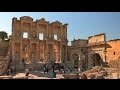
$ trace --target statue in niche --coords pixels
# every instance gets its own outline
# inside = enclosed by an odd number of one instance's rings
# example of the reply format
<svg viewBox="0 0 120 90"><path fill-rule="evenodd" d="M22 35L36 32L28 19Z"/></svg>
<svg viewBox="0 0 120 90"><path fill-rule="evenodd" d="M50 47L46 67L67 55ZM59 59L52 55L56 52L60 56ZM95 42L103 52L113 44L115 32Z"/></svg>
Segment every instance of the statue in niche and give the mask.
<svg viewBox="0 0 120 90"><path fill-rule="evenodd" d="M32 35L33 38L36 38L36 32L33 32Z"/></svg>
<svg viewBox="0 0 120 90"><path fill-rule="evenodd" d="M27 46L25 45L24 44L23 51L27 51Z"/></svg>
<svg viewBox="0 0 120 90"><path fill-rule="evenodd" d="M43 62L43 58L40 58L40 62Z"/></svg>
<svg viewBox="0 0 120 90"><path fill-rule="evenodd" d="M20 35L20 32L16 32L15 35L17 37L21 36Z"/></svg>

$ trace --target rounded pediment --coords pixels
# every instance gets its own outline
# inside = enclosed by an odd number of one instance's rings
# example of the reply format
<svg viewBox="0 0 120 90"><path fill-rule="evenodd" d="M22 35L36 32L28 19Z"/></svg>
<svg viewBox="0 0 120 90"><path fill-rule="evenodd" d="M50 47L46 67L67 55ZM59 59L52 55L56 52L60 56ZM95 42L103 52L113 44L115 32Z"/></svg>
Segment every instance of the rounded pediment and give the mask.
<svg viewBox="0 0 120 90"><path fill-rule="evenodd" d="M63 24L57 20L57 21L50 23L53 25L59 26Z"/></svg>
<svg viewBox="0 0 120 90"><path fill-rule="evenodd" d="M46 21L45 18L42 18L38 20L35 20L41 24L48 24L49 22L50 21Z"/></svg>
<svg viewBox="0 0 120 90"><path fill-rule="evenodd" d="M32 21L34 20L30 17L28 16L27 16L20 17L20 20L31 21Z"/></svg>

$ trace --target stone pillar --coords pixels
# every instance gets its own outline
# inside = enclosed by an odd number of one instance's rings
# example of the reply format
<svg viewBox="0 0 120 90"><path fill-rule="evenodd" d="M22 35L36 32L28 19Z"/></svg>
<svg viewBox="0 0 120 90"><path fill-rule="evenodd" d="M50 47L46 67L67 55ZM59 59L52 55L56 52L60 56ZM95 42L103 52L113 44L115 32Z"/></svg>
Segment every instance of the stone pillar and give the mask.
<svg viewBox="0 0 120 90"><path fill-rule="evenodd" d="M46 35L47 33L46 37L48 38L49 30L48 29L48 25L50 24L47 24L47 31Z"/></svg>
<svg viewBox="0 0 120 90"><path fill-rule="evenodd" d="M39 36L38 33L39 35L38 31L39 27L38 29L38 23L37 25L36 29L37 27L36 34L35 33L37 41L36 44L37 44L36 47L36 63L39 62L38 53L39 49L38 51L39 47L38 49L39 43L39 39L38 41Z"/></svg>
<svg viewBox="0 0 120 90"><path fill-rule="evenodd" d="M60 26L61 35L63 38L63 31L62 26Z"/></svg>
<svg viewBox="0 0 120 90"><path fill-rule="evenodd" d="M12 59L14 66L15 64L15 54L14 51L15 53L14 47L14 43L15 45L14 40L13 38L12 45Z"/></svg>
<svg viewBox="0 0 120 90"><path fill-rule="evenodd" d="M46 61L44 62L48 62L48 44L46 39L46 48L45 59Z"/></svg>
<svg viewBox="0 0 120 90"><path fill-rule="evenodd" d="M36 44L36 64L38 61L38 41Z"/></svg>
<svg viewBox="0 0 120 90"><path fill-rule="evenodd" d="M52 59L54 62L54 44L52 44Z"/></svg>
<svg viewBox="0 0 120 90"><path fill-rule="evenodd" d="M46 43L45 42L46 47L45 50L46 48L45 53L45 61L47 64L48 60L48 36L49 32L48 27L49 24L47 24L47 28L45 41Z"/></svg>
<svg viewBox="0 0 120 90"><path fill-rule="evenodd" d="M92 67L93 63L92 59L91 58L92 52L89 51L88 54L88 69L90 69Z"/></svg>
<svg viewBox="0 0 120 90"><path fill-rule="evenodd" d="M31 54L32 56L31 49L32 49L31 46L32 42L31 44L32 41L30 40L32 39L31 32L29 32L29 63L31 63ZM30 23L30 30L32 30L32 23Z"/></svg>
<svg viewBox="0 0 120 90"><path fill-rule="evenodd" d="M65 51L65 61L67 61L67 46L66 44Z"/></svg>
<svg viewBox="0 0 120 90"><path fill-rule="evenodd" d="M107 62L106 57L107 50L106 52L107 47L106 36L104 33L104 39L105 43L104 52L104 58L105 62Z"/></svg>
<svg viewBox="0 0 120 90"><path fill-rule="evenodd" d="M31 63L31 41L30 39L29 51L29 63Z"/></svg>
<svg viewBox="0 0 120 90"><path fill-rule="evenodd" d="M63 59L62 56L62 45L63 35L62 26L60 26L61 35L60 40L60 62L61 64Z"/></svg>
<svg viewBox="0 0 120 90"><path fill-rule="evenodd" d="M62 44L60 40L60 63L62 63Z"/></svg>
<svg viewBox="0 0 120 90"><path fill-rule="evenodd" d="M103 51L104 56L103 61L103 62L107 62L106 58L106 54L107 52L105 48Z"/></svg>
<svg viewBox="0 0 120 90"><path fill-rule="evenodd" d="M22 41L21 39L20 46L20 62L18 63L22 64Z"/></svg>
<svg viewBox="0 0 120 90"><path fill-rule="evenodd" d="M20 45L20 59L19 63L22 64L22 46L23 34L22 30L23 28L23 23L21 21L21 32Z"/></svg>

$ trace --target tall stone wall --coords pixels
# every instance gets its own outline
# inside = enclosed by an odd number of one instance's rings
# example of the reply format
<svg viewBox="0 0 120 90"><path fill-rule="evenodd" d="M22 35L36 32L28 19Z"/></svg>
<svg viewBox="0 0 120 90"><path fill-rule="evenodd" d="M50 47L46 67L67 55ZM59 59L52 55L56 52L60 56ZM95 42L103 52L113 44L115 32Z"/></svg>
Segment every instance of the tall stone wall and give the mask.
<svg viewBox="0 0 120 90"><path fill-rule="evenodd" d="M107 57L108 62L115 60L116 60L120 59L120 39L115 39L117 40L113 40L107 41L107 47L108 45L107 50L107 55L106 53Z"/></svg>

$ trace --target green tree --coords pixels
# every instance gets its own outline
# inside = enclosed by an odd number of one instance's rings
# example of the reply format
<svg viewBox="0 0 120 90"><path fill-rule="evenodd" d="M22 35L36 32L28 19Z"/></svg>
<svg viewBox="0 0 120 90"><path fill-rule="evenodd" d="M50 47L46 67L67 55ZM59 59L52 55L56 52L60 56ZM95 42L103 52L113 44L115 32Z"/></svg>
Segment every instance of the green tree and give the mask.
<svg viewBox="0 0 120 90"><path fill-rule="evenodd" d="M7 39L8 38L8 34L4 31L0 31L0 39L3 40Z"/></svg>

